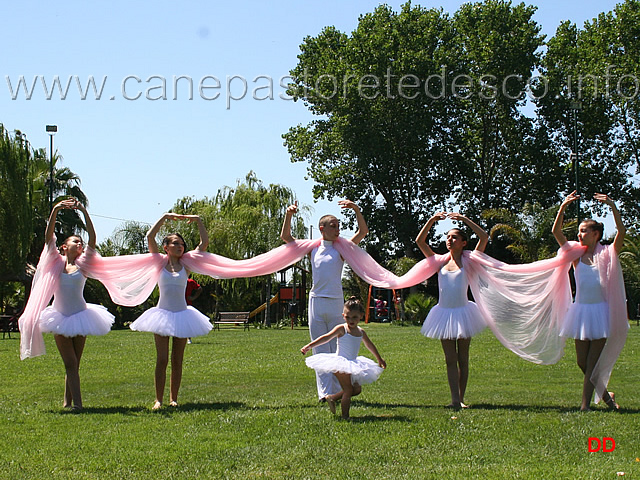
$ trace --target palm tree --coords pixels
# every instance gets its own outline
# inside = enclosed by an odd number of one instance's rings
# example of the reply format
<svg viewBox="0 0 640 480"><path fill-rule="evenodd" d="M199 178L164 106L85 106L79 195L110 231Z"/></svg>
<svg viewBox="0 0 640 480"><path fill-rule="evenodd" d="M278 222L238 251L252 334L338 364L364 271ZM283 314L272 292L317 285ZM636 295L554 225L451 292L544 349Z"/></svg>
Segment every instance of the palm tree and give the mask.
<svg viewBox="0 0 640 480"><path fill-rule="evenodd" d="M544 209L536 204L526 204L521 213L515 214L505 209L494 209L483 212L483 217L494 224L489 233L492 240L497 242L507 242L506 249L510 252L519 260L526 263L548 258L554 255L557 250L557 244L552 234L552 227L557 208ZM575 220L566 223L562 229L569 231L575 229ZM568 233L569 237L576 236Z"/></svg>
<svg viewBox="0 0 640 480"><path fill-rule="evenodd" d="M34 151L32 173L33 177L33 231L34 237L31 250L31 260L36 262L44 241L44 232L50 212L50 162L44 149L38 149ZM53 156L53 204L70 197L76 198L82 205L89 206L87 197L80 187L81 183L79 176L66 167L58 167L64 158L56 151ZM56 219L56 226L55 230L56 236L60 239L76 234L80 234L86 228L80 216L76 210L65 210L59 213Z"/></svg>

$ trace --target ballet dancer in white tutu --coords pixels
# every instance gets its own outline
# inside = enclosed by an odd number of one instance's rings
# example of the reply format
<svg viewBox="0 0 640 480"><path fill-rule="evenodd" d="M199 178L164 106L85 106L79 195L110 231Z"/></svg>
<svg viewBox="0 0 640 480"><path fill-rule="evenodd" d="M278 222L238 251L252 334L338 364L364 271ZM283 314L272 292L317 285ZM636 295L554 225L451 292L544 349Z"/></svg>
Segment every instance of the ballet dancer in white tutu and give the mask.
<svg viewBox="0 0 640 480"><path fill-rule="evenodd" d="M361 393L361 385L371 383L378 379L386 365L384 360L365 332L358 325L365 313L362 303L355 297L351 297L344 303L343 312L344 324L338 325L326 334L319 337L301 348L301 352L305 354L313 348L337 338L337 353L317 353L306 359L306 364L315 370L317 374L333 374L339 382L342 390L336 393L327 396L326 400L332 413L335 413L337 400L341 400L341 411L343 419L348 419L350 410L351 398ZM363 356L358 356L361 341L376 358L377 363Z"/></svg>
<svg viewBox="0 0 640 480"><path fill-rule="evenodd" d="M166 377L166 371L169 360L169 342L172 337L170 392L170 406L176 407L182 374L184 352L188 338L200 336L208 334L212 327L208 317L186 303L185 295L188 273L180 260L186 249L185 241L179 233L172 233L163 239L162 246L167 258L167 262L160 275L158 282L160 294L158 305L146 311L130 325L131 330L150 332L154 333L157 357L155 371L155 402L152 408L156 410L162 408ZM149 253L160 253L155 238L165 221L182 219L192 222L197 222L200 238L200 242L196 250L205 252L208 245L208 236L202 220L196 215L182 215L166 212L147 233Z"/></svg>
<svg viewBox="0 0 640 480"><path fill-rule="evenodd" d="M578 231L578 239L580 244L587 247L584 254L573 262L576 281L576 296L565 317L560 332L561 336L575 339L577 362L584 375L581 408L582 412L590 410L591 399L596 389L596 403L601 398L613 410L619 410L612 393L606 389L613 366L625 342L628 326L624 288L618 254L622 248L626 230L622 222L621 216L615 204L606 194L595 194L594 198L610 207L613 213L617 231L612 245L604 246L600 244L603 234L603 224L592 219L581 222ZM564 213L568 205L579 198L575 191L566 197L559 209L553 228L553 234L562 248L568 241L562 230Z"/></svg>
<svg viewBox="0 0 640 480"><path fill-rule="evenodd" d="M55 238L54 229L58 212L62 209L77 209L83 213L88 234L87 247L94 249L96 242L96 234L91 220L85 207L75 199L67 199L56 204L51 212L45 234L45 248L38 266L37 280L46 283L52 282L53 304L42 310L37 321L37 328L42 332L53 333L56 344L65 366L65 383L63 407L78 410L82 408L82 402L79 372L79 366L85 345L87 335L104 335L109 332L115 318L102 305L88 304L84 301L83 293L86 277L75 262L84 253L84 243L81 237L74 235L64 240L58 252L55 247ZM44 348L39 352L26 345L21 345L23 358L44 353ZM21 319L21 326L25 327L25 319ZM44 305L50 300L44 299Z"/></svg>
<svg viewBox="0 0 640 480"><path fill-rule="evenodd" d="M438 304L431 309L421 329L422 334L430 338L440 339L445 357L448 381L451 394L451 402L447 407L456 408L465 408L464 399L469 373L469 350L471 337L483 330L486 326L486 322L476 304L468 300L469 283L463 267L462 252L467 243L467 236L462 230L455 228L447 232L446 245L451 257L438 272L439 297ZM417 244L426 257L436 255L426 242L427 235L436 222L447 218L463 222L469 226L478 237L477 250L483 252L488 242L488 234L471 220L458 213L438 212L428 220L416 239Z"/></svg>

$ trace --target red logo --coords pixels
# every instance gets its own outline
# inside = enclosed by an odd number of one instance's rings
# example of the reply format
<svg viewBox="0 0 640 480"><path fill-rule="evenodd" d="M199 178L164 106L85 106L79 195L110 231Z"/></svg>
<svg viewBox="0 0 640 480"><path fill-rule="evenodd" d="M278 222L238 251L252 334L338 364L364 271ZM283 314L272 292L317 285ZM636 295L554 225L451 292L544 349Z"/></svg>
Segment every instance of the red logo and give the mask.
<svg viewBox="0 0 640 480"><path fill-rule="evenodd" d="M589 437L588 442L588 452L596 452L600 451L605 452L611 452L615 450L615 440L610 437L604 437L601 439L597 437Z"/></svg>

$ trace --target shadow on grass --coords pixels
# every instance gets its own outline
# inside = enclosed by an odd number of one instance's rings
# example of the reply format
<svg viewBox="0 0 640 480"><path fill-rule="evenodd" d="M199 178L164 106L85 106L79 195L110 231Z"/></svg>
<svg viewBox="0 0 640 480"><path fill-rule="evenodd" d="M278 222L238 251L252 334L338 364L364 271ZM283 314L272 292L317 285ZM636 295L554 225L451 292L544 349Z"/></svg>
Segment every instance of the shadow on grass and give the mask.
<svg viewBox="0 0 640 480"><path fill-rule="evenodd" d="M527 405L505 404L492 404L480 403L470 405L469 410L507 410L518 411L541 412L576 413L583 413L588 414L591 412L580 412L579 406L573 407L566 407L546 405ZM592 413L599 413L631 414L638 413L640 409L626 409L622 407L617 411L613 411L605 407L596 407L591 410Z"/></svg>
<svg viewBox="0 0 640 480"><path fill-rule="evenodd" d="M234 409L245 409L249 408L245 404L238 402L229 402L215 403L212 402L208 403L189 403L181 404L177 407L164 406L158 410L153 410L149 407L145 406L113 407L86 407L80 410L67 409L61 410L51 410L51 413L83 415L84 414L121 414L128 415L144 413L167 416L179 413L194 411L205 411L214 410L224 411Z"/></svg>
<svg viewBox="0 0 640 480"><path fill-rule="evenodd" d="M422 410L427 409L447 409L445 406L435 405L404 404L398 403L387 403L371 402L360 400L352 400L352 405L375 408L385 408L396 409L400 408L413 409L418 409ZM449 408L448 410L454 410Z"/></svg>
<svg viewBox="0 0 640 480"><path fill-rule="evenodd" d="M402 408L413 409L431 409L447 411L467 411L490 410L496 410L534 412L549 412L566 413L579 412L579 407L567 407L546 405L496 404L481 403L475 404L470 404L468 409L457 409L441 405L396 404L390 403L369 402L360 400L355 400L352 405L366 407L396 409ZM619 411L615 412L603 407L596 407L591 410L595 413L638 414L640 409L621 407Z"/></svg>

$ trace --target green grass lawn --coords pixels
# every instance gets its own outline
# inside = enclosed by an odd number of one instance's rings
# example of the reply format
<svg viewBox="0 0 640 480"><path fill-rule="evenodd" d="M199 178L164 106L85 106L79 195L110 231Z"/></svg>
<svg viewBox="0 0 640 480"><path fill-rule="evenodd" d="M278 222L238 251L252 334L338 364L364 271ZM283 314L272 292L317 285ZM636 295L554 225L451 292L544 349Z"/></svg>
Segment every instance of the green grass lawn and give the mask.
<svg viewBox="0 0 640 480"><path fill-rule="evenodd" d="M498 479L609 479L624 471L624 478L640 478L640 327L633 325L626 345L612 375L610 386L622 408L618 414L598 407L590 413L580 413L581 377L570 341L564 358L555 366L538 366L525 362L503 348L487 330L471 343L471 371L466 400L472 407L459 412L443 408L450 401L440 343L420 336L419 328L376 324L363 325L389 365L379 382L366 386L352 404L352 422L341 421L316 400L314 373L305 364L299 348L309 340L306 329L226 330L212 333L187 347L179 408L152 412L154 352L152 334L122 331L88 339L81 367L84 412L72 413L62 409L64 367L50 335L46 337L48 355L20 362L18 353L19 339L0 340L0 479L217 479L226 478L429 479L483 478ZM611 437L617 442L614 452L588 452L588 437Z"/></svg>

